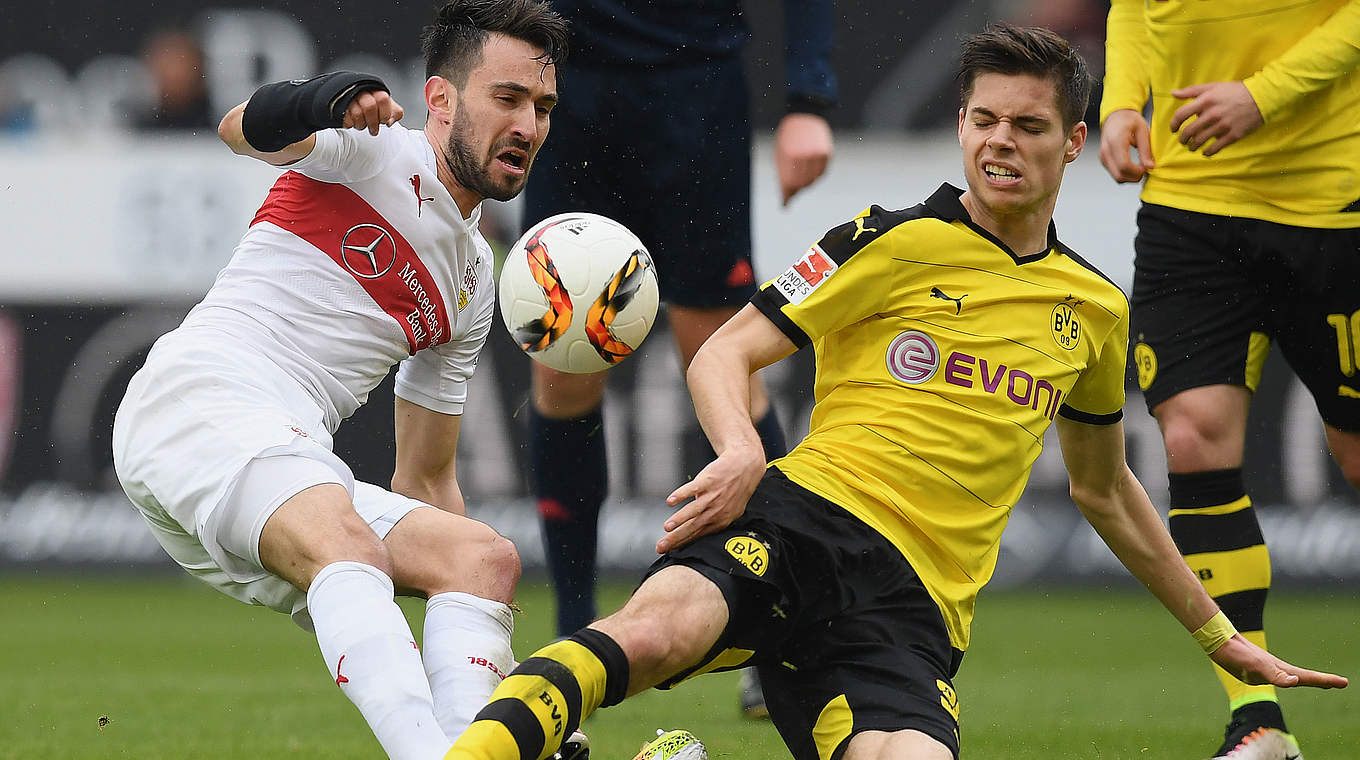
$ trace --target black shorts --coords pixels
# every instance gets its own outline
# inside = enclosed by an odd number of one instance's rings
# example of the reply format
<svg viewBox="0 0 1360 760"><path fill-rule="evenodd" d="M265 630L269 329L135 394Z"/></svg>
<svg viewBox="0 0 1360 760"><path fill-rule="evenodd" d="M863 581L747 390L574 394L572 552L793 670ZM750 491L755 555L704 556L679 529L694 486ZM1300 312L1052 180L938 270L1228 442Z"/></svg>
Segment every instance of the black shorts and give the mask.
<svg viewBox="0 0 1360 760"><path fill-rule="evenodd" d="M722 532L704 537L663 556L648 570L649 575L675 563L692 567L721 588L731 613L728 625L702 662L660 686L665 689L696 674L757 664L770 716L796 760L839 759L850 736L861 731L914 729L926 733L958 753L958 701L951 682L963 654L952 648L942 614L903 555L879 533L841 508L790 481L775 468L770 468L754 493L743 516Z"/></svg>
<svg viewBox="0 0 1360 760"><path fill-rule="evenodd" d="M1360 229L1322 229L1297 227L1264 221L1191 212L1145 203L1139 211L1132 304L1132 357L1149 409L1183 390L1224 383L1255 390L1271 338L1277 341L1284 357L1310 391L1325 422L1341 430L1360 431Z"/></svg>
<svg viewBox="0 0 1360 760"><path fill-rule="evenodd" d="M559 76L563 102L553 111L550 133L538 155L524 198L524 226L560 212L587 211L604 215L623 223L644 242L658 267L660 295L668 303L692 307L740 306L752 296L756 285L751 267L750 170L750 132L747 89L739 57L705 64L633 71L567 67Z"/></svg>

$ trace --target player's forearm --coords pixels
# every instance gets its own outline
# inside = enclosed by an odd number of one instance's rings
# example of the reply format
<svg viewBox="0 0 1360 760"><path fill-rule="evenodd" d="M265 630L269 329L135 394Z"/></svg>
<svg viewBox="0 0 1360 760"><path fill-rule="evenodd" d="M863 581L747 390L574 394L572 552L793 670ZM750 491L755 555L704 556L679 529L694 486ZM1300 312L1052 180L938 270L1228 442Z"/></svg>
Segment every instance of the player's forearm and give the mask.
<svg viewBox="0 0 1360 760"><path fill-rule="evenodd" d="M1297 101L1329 85L1341 77L1353 74L1360 66L1360 0L1353 0L1338 10L1325 22L1300 39L1283 54L1244 82L1267 122Z"/></svg>
<svg viewBox="0 0 1360 760"><path fill-rule="evenodd" d="M1080 493L1074 489L1072 496L1087 519L1121 562L1189 631L1196 631L1219 610L1181 556L1160 517L1138 480L1126 468L1119 482L1105 493Z"/></svg>
<svg viewBox="0 0 1360 760"><path fill-rule="evenodd" d="M1100 116L1102 124L1111 112L1125 108L1141 112L1149 96L1149 81L1143 59L1148 43L1143 5L1140 0L1114 0L1107 19L1106 62Z"/></svg>
<svg viewBox="0 0 1360 760"><path fill-rule="evenodd" d="M246 140L242 126L242 119L247 103L242 103L229 111L223 118L218 127L219 137L234 153L258 159L274 165L283 166L297 161L309 155L315 143L315 136L311 135L276 152L268 153L256 149Z"/></svg>
<svg viewBox="0 0 1360 760"><path fill-rule="evenodd" d="M710 340L696 354L687 371L686 378L697 417L715 452L720 455L734 447L763 452L759 436L751 421L750 396L751 376L756 369L735 352L724 351Z"/></svg>

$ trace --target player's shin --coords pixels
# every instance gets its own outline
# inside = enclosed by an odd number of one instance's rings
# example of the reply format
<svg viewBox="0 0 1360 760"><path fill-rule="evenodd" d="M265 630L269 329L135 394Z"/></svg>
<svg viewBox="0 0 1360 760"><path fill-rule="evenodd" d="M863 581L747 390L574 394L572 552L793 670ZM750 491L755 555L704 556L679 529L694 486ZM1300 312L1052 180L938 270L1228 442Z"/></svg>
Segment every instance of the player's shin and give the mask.
<svg viewBox="0 0 1360 760"><path fill-rule="evenodd" d="M434 699L435 712L443 732L450 738L456 738L463 732L514 665L510 641L513 630L513 617L510 608L503 603L460 592L448 592L432 596L428 601L424 624L423 655L425 670Z"/></svg>
<svg viewBox="0 0 1360 760"><path fill-rule="evenodd" d="M335 682L360 711L385 752L393 760L425 760L440 757L450 743L435 718L431 693L410 628L393 597L394 589L389 577L374 567L359 562L336 562L320 570L308 591L308 606L323 657Z"/></svg>
<svg viewBox="0 0 1360 760"><path fill-rule="evenodd" d="M1245 493L1241 469L1233 469L1170 475L1170 531L1187 562L1199 577L1205 588L1243 636L1265 649L1264 610L1271 579L1269 555L1250 499ZM1229 698L1230 708L1235 711L1255 703L1270 703L1266 723L1268 727L1284 729L1273 686L1248 686L1220 668L1214 668Z"/></svg>
<svg viewBox="0 0 1360 760"><path fill-rule="evenodd" d="M517 760L524 757L543 760L553 754L589 714L599 707L607 707L622 701L627 691L629 667L624 653L613 639L594 629L582 629L570 637L540 649L518 666L495 691L488 703L447 754L446 760Z"/></svg>

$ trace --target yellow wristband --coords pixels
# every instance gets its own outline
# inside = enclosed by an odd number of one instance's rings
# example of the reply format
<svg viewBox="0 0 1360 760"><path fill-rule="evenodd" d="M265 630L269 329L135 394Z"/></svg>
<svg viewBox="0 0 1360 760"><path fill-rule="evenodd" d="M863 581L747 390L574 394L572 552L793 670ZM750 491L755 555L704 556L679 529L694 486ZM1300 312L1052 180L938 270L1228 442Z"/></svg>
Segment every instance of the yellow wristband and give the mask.
<svg viewBox="0 0 1360 760"><path fill-rule="evenodd" d="M1220 610L1202 626L1192 634L1206 654L1212 654L1238 632L1224 613Z"/></svg>

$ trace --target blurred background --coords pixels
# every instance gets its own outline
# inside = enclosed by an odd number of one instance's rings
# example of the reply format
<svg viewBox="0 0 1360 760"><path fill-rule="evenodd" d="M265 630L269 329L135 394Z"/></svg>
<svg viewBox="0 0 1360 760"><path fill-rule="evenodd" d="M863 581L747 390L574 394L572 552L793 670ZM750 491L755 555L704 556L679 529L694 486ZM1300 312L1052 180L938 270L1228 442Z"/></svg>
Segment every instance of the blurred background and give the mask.
<svg viewBox="0 0 1360 760"><path fill-rule="evenodd" d="M267 2L244 5L129 0L8 3L0 13L0 521L0 574L60 569L101 571L174 570L116 486L110 463L110 421L123 389L156 337L173 327L209 286L279 171L233 155L215 138L216 121L262 83L343 68L381 74L407 111L406 126L423 124L422 71L416 39L432 3ZM746 16L754 37L746 61L760 140L754 155L756 274L762 281L782 270L826 230L873 202L893 209L914 205L944 180L963 184L954 131L956 104L952 75L957 40L997 18L1048 26L1078 43L1096 73L1101 72L1105 3L1094 0L918 0L858 0L837 2L834 62L842 96L832 116L838 150L826 177L786 207L780 207L768 140L782 105L782 26L779 2L751 0ZM1276 359L1253 411L1247 473L1273 554L1276 585L1360 586L1360 509L1328 457L1312 401ZM601 559L606 572L629 578L648 562L664 513L662 497L701 465L697 432L669 337L660 325L639 356L616 370L607 401L612 482L602 530ZM530 578L543 578L536 516L526 495L520 444L528 361L497 326L474 381L459 454L460 478L472 512L518 542ZM1040 460L1023 503L1014 511L994 585L1132 583L1069 503L1060 456L1053 445ZM1127 290L1130 280L1137 187L1117 187L1099 166L1094 143L1068 171L1056 218L1060 237ZM390 381L337 437L343 455L362 479L386 484L392 463ZM1130 377L1127 412L1130 459L1158 503L1165 503L1165 464L1160 439ZM777 404L794 436L806 430L812 358L802 354L767 371ZM523 228L516 204L487 203L486 236L505 245Z"/></svg>

